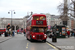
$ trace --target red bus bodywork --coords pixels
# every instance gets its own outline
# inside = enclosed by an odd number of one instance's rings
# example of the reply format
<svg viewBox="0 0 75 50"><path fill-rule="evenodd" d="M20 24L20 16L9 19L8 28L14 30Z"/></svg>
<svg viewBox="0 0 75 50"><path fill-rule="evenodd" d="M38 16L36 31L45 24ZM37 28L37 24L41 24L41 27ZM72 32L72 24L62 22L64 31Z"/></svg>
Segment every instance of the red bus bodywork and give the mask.
<svg viewBox="0 0 75 50"><path fill-rule="evenodd" d="M35 40L42 41L46 42L47 35L45 34L47 26L46 17L44 14L33 14L32 16L27 19L26 34L26 38L30 40L31 41Z"/></svg>

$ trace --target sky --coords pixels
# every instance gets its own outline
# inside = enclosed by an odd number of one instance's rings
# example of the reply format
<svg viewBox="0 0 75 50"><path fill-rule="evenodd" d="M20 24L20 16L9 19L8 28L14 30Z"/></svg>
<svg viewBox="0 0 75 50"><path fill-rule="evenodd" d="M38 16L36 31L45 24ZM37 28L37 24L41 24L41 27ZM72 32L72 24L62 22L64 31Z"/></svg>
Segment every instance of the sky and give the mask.
<svg viewBox="0 0 75 50"><path fill-rule="evenodd" d="M31 10L33 13L48 13L54 15L59 15L60 13L58 11L57 6L61 4L63 1L64 0L0 0L0 18L11 18L11 12L10 14L8 14L9 11L10 13L12 9L12 12L16 12L16 14L12 13L13 16L12 17L13 18L22 18L28 14L30 14Z"/></svg>

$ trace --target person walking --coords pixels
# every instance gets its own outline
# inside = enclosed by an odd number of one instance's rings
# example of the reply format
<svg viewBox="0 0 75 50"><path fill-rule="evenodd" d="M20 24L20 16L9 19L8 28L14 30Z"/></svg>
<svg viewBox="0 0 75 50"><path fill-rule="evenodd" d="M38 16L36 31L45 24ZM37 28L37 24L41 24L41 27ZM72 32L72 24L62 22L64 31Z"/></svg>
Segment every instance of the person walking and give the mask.
<svg viewBox="0 0 75 50"><path fill-rule="evenodd" d="M0 31L0 35L1 37L1 33Z"/></svg>
<svg viewBox="0 0 75 50"><path fill-rule="evenodd" d="M8 37L8 30L6 28L5 34L4 32L5 37Z"/></svg>
<svg viewBox="0 0 75 50"><path fill-rule="evenodd" d="M70 31L68 29L67 33L69 39L70 36Z"/></svg>
<svg viewBox="0 0 75 50"><path fill-rule="evenodd" d="M26 33L26 29L24 29L24 37Z"/></svg>
<svg viewBox="0 0 75 50"><path fill-rule="evenodd" d="M12 31L12 35L14 38L15 34L15 31L13 29Z"/></svg>
<svg viewBox="0 0 75 50"><path fill-rule="evenodd" d="M74 32L74 38L75 36L75 30Z"/></svg>
<svg viewBox="0 0 75 50"><path fill-rule="evenodd" d="M71 32L71 36L74 36L74 32L72 30Z"/></svg>

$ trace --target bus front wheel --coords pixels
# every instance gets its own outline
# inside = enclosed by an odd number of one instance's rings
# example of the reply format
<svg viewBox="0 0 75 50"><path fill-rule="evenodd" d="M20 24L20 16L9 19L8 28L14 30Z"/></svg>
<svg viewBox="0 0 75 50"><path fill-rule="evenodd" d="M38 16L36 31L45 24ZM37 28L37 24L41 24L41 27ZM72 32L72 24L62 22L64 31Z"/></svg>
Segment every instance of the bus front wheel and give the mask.
<svg viewBox="0 0 75 50"><path fill-rule="evenodd" d="M31 36L30 35L30 40L32 43L33 40Z"/></svg>
<svg viewBox="0 0 75 50"><path fill-rule="evenodd" d="M27 40L29 40L28 37Z"/></svg>
<svg viewBox="0 0 75 50"><path fill-rule="evenodd" d="M45 42L46 42L46 38L45 40L42 41Z"/></svg>
<svg viewBox="0 0 75 50"><path fill-rule="evenodd" d="M26 35L26 39L29 40L27 37Z"/></svg>

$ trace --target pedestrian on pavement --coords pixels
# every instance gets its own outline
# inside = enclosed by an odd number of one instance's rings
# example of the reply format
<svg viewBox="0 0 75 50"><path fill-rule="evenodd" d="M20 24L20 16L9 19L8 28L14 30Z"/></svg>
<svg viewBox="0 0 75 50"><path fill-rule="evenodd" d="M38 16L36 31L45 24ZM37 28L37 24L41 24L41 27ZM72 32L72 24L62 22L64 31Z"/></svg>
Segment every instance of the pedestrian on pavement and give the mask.
<svg viewBox="0 0 75 50"><path fill-rule="evenodd" d="M70 36L70 30L67 31L68 39Z"/></svg>
<svg viewBox="0 0 75 50"><path fill-rule="evenodd" d="M8 30L6 30L4 35L6 36L4 37L8 37Z"/></svg>
<svg viewBox="0 0 75 50"><path fill-rule="evenodd" d="M51 33L53 33L51 29L50 33L49 38L52 38L53 34Z"/></svg>
<svg viewBox="0 0 75 50"><path fill-rule="evenodd" d="M10 37L12 34L11 29L9 29Z"/></svg>
<svg viewBox="0 0 75 50"><path fill-rule="evenodd" d="M60 30L56 29L56 36L59 36L59 31Z"/></svg>
<svg viewBox="0 0 75 50"><path fill-rule="evenodd" d="M24 37L26 33L26 30L24 30L23 34L24 32Z"/></svg>
<svg viewBox="0 0 75 50"><path fill-rule="evenodd" d="M0 35L1 37L1 33L0 31Z"/></svg>
<svg viewBox="0 0 75 50"><path fill-rule="evenodd" d="M74 32L74 38L75 36L75 30Z"/></svg>
<svg viewBox="0 0 75 50"><path fill-rule="evenodd" d="M49 38L52 38L53 34L51 33L50 32Z"/></svg>
<svg viewBox="0 0 75 50"><path fill-rule="evenodd" d="M72 30L71 32L71 36L74 36L74 34Z"/></svg>
<svg viewBox="0 0 75 50"><path fill-rule="evenodd" d="M12 30L12 36L14 37L15 32L16 31Z"/></svg>

